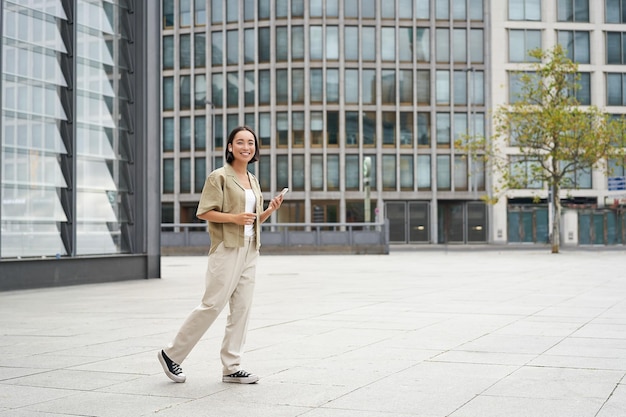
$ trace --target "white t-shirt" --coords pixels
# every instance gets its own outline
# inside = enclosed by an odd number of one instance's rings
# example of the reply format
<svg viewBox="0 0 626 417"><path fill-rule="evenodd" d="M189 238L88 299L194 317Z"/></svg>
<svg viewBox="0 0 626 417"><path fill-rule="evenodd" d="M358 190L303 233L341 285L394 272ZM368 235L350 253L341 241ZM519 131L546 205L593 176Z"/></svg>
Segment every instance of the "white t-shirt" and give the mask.
<svg viewBox="0 0 626 417"><path fill-rule="evenodd" d="M245 212L250 213L255 213L256 199L254 193L252 189L246 189L245 192L246 201L245 202ZM244 232L245 236L254 236L255 234L254 228L254 224L250 225L245 225Z"/></svg>

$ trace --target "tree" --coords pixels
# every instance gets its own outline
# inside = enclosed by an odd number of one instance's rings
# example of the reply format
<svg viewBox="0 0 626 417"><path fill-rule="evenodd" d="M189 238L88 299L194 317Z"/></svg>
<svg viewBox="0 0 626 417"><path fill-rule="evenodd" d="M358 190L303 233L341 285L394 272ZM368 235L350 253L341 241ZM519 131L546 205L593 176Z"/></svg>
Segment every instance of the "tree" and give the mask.
<svg viewBox="0 0 626 417"><path fill-rule="evenodd" d="M529 72L512 73L512 89L518 92L509 104L498 107L493 113L494 133L490 141L483 138L469 138L458 146L465 149L474 158L484 160L486 167L493 175L491 195L495 195L491 202L496 202L499 196L512 189L536 188L547 189L553 205L553 221L551 233L552 253L559 253L561 222L561 190L577 188L577 180L582 173L597 169L608 170L607 160L619 159L623 161L624 149L613 144L612 140L623 135L624 124L622 120L615 120L594 106L581 106L577 98L579 87L578 65L568 59L562 47L558 45L549 51L533 50L529 54L538 60Z"/></svg>

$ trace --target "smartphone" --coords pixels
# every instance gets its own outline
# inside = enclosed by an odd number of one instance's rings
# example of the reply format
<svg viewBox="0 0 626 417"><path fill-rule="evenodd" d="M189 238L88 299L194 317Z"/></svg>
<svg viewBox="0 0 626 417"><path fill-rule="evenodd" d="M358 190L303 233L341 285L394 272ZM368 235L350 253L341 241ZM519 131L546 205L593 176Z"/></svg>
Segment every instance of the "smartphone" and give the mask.
<svg viewBox="0 0 626 417"><path fill-rule="evenodd" d="M280 194L282 196L284 196L289 190L289 188L283 188Z"/></svg>

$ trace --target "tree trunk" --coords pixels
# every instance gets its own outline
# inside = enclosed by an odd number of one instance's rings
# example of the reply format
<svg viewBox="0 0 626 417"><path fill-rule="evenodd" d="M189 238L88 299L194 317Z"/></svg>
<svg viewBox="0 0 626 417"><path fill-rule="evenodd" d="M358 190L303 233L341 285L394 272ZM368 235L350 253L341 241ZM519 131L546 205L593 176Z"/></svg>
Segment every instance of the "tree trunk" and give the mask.
<svg viewBox="0 0 626 417"><path fill-rule="evenodd" d="M559 253L560 242L561 214L560 189L559 185L554 185L553 192L553 207L554 213L553 217L552 234L552 253Z"/></svg>

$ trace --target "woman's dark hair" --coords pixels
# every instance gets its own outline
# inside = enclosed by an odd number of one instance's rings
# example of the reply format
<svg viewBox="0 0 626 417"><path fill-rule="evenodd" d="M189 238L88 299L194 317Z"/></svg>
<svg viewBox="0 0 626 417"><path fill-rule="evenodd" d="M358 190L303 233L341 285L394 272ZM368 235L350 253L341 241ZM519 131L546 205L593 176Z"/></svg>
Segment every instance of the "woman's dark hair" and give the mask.
<svg viewBox="0 0 626 417"><path fill-rule="evenodd" d="M229 151L229 145L232 144L237 133L241 131L246 131L250 132L254 136L255 144L255 152L252 158L249 163L255 162L259 160L259 143L258 138L255 132L250 127L246 126L240 126L235 128L230 132L225 148L225 159L227 163L231 164L234 159L233 153Z"/></svg>

